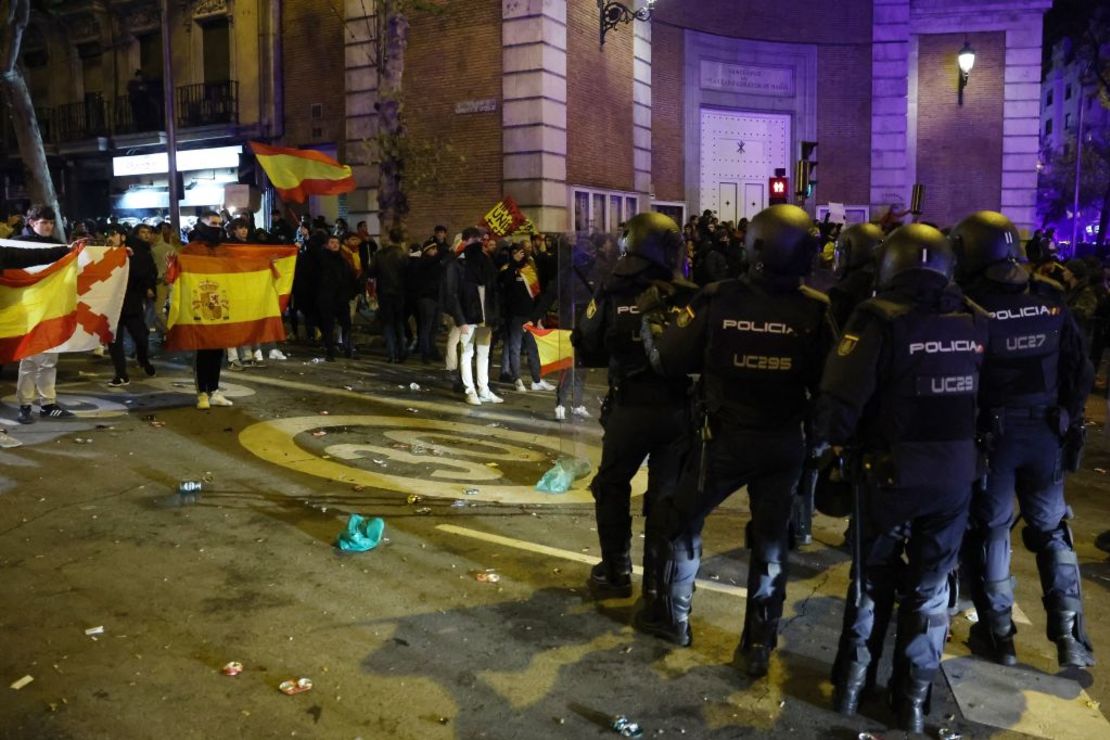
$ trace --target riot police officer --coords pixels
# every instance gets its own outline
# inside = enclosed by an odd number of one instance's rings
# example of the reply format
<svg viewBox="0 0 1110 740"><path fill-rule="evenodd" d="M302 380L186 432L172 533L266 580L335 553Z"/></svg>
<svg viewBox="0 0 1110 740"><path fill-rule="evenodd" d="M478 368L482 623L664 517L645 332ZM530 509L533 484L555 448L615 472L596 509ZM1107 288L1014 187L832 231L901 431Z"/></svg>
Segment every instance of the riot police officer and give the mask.
<svg viewBox="0 0 1110 740"><path fill-rule="evenodd" d="M643 504L649 532L654 524L653 507L661 492L673 490L680 468L681 445L689 427L688 378L664 378L651 368L641 340L641 312L636 298L649 289L668 306L684 305L697 287L682 280L680 267L684 245L679 227L668 217L653 212L636 215L628 223L623 242L625 253L617 262L612 274L589 304L573 336L576 350L590 357L608 355L609 391L602 409L601 423L604 429L602 459L591 485L602 559L590 572L589 587L599 596L630 596L632 591L630 550L631 538L630 496L632 478L648 457L648 485ZM653 568L645 551L645 574Z"/></svg>
<svg viewBox="0 0 1110 740"><path fill-rule="evenodd" d="M691 643L689 619L694 582L701 558L701 533L706 517L733 492L747 485L752 515L747 534L750 549L747 606L740 650L749 677L765 676L775 644L786 591L789 525L793 490L799 479L807 451L803 425L811 410L826 352L834 342L826 297L801 284L820 245L810 218L802 209L792 205L774 205L752 218L745 240L754 261L749 276L708 285L653 343L649 353L662 375L677 378L700 372L698 387L700 440L689 456L676 495L663 499L665 537L648 543L660 553L659 598L636 615L637 628L682 646Z"/></svg>
<svg viewBox="0 0 1110 740"><path fill-rule="evenodd" d="M980 620L971 627L971 647L1001 664L1015 665L1010 539L1015 492L1026 524L1021 534L1026 547L1035 554L1048 618L1047 637L1057 644L1060 666L1093 666L1091 647L1083 627L1080 575L1067 518L1061 462L1082 443L1084 403L1094 377L1076 321L1060 297L1058 287L1028 273L1017 229L1002 213L982 211L963 219L949 235L957 255L957 278L967 295L990 313L990 339L980 384L980 431L990 442L990 469L984 485L977 485L972 498L970 527L964 549L964 566L972 576L972 595Z"/></svg>
<svg viewBox="0 0 1110 740"><path fill-rule="evenodd" d="M876 296L857 307L826 367L818 407L818 430L836 451L852 447L859 484L861 519L855 522L861 543L853 571L850 595L859 581L860 600L847 603L834 674L834 703L840 713L854 714L883 636L874 633L876 609L893 601L897 586L904 585L899 608L891 696L901 729L921 732L948 627L948 574L953 570L967 519L971 486L980 469L975 437L976 393L987 333L986 317L968 303L951 281L955 260L951 246L939 230L913 223L895 230L885 241L879 259Z"/></svg>
<svg viewBox="0 0 1110 740"><path fill-rule="evenodd" d="M877 250L883 238L882 230L874 223L848 225L840 234L836 248L838 269L841 274L840 279L828 292L833 319L839 327L845 326L855 307L873 295L875 287L875 259Z"/></svg>

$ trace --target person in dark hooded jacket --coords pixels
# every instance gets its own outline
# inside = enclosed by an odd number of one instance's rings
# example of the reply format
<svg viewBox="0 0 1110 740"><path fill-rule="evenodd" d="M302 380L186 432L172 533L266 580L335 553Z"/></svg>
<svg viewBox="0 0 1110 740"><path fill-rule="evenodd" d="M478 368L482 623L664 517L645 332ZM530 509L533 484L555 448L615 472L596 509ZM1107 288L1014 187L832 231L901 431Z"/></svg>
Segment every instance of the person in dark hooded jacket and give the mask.
<svg viewBox="0 0 1110 740"><path fill-rule="evenodd" d="M124 346L124 329L130 335L135 346L137 362L149 377L157 374L148 357L148 345L149 331L144 318L147 300L153 299L157 280L157 270L151 250L151 229L141 224L128 244L129 258L129 269L120 316L109 351L114 367L114 378L107 384L111 387L121 387L129 384ZM125 230L118 225L111 225L108 230L108 246L121 246Z"/></svg>
<svg viewBox="0 0 1110 740"><path fill-rule="evenodd" d="M348 262L340 252L340 236L328 235L324 247L315 254L314 269L316 309L326 351L325 359L330 362L335 361L336 343L335 329L337 322L340 330L339 342L346 357L352 357L350 302L358 291L356 276Z"/></svg>
<svg viewBox="0 0 1110 740"><path fill-rule="evenodd" d="M443 310L450 315L460 332L462 351L460 370L467 404L479 406L482 402L499 403L504 401L489 389L489 355L493 329L498 325L497 276L492 262L483 249L482 233L477 227L469 227L462 232L464 247L462 253L451 263L445 274L444 291L446 302ZM477 353L477 385L474 376L474 358Z"/></svg>

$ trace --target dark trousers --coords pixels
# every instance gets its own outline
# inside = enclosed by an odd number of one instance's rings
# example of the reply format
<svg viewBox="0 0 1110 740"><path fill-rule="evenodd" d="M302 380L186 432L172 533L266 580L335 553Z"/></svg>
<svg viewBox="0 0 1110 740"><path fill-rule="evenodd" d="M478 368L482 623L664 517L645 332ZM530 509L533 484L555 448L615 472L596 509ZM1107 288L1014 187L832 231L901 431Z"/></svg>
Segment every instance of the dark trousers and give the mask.
<svg viewBox="0 0 1110 740"><path fill-rule="evenodd" d="M906 679L930 681L939 666L948 628L949 575L955 566L968 517L970 486L966 495L954 495L952 490L924 486L904 489L868 488L864 494L864 519L861 531L863 557L861 599L859 605L853 604L854 582L860 577L858 564L854 569L849 589L836 665L840 667L852 662L862 664L873 670L881 655L883 640L897 594L902 594L898 604L898 622L892 686ZM922 507L913 519L892 527L881 524L882 512L893 498L912 498L920 502L937 501L939 505Z"/></svg>
<svg viewBox="0 0 1110 740"><path fill-rule="evenodd" d="M507 341L504 350L508 358L508 371L514 381L520 378L521 360L522 351L527 354L532 382L539 382L541 378L539 352L534 336L523 328L523 325L529 321L529 317L511 317L507 326Z"/></svg>
<svg viewBox="0 0 1110 740"><path fill-rule="evenodd" d="M128 379L127 367L124 346L124 329L131 337L136 349L136 358L139 365L144 367L149 364L148 351L149 332L142 313L125 316L121 316L112 342L109 346L109 351L114 367L115 375L119 378Z"/></svg>
<svg viewBox="0 0 1110 740"><path fill-rule="evenodd" d="M378 316L381 326L385 343L387 356L391 360L401 360L406 356L405 327L405 300L403 296L397 295L378 295L379 303Z"/></svg>
<svg viewBox="0 0 1110 740"><path fill-rule="evenodd" d="M430 361L439 359L436 347L436 338L440 314L438 301L434 298L422 297L417 301L418 321L418 341L420 354L422 360Z"/></svg>
<svg viewBox="0 0 1110 740"><path fill-rule="evenodd" d="M328 356L334 357L337 344L336 329L337 324L340 332L339 342L348 352L351 348L351 333L352 323L348 304L345 302L341 304L330 306L323 306L319 308L318 318L325 345L326 352Z"/></svg>
<svg viewBox="0 0 1110 740"><path fill-rule="evenodd" d="M965 563L972 577L974 601L982 617L990 613L1010 615L1015 597L1010 578L1011 543L1015 494L1026 525L1022 532L1024 544L1035 554L1046 607L1080 599L1080 577L1065 519L1067 512L1061 463L1061 440L1042 413L1013 408L1001 416L1002 431L991 457L991 467L985 488L976 487L971 504L971 525L964 551Z"/></svg>
<svg viewBox="0 0 1110 740"><path fill-rule="evenodd" d="M748 542L751 551L743 645L753 642L774 647L786 590L789 530L794 492L807 454L802 427L780 430L715 429L712 439L705 444L705 470L701 469L702 451L700 441L692 445L674 498L664 499L666 543L659 550L666 561L661 567L663 578L662 587L675 599L690 597L701 560L701 534L706 517L735 491L747 485L751 512ZM705 484L698 487L703 474Z"/></svg>
<svg viewBox="0 0 1110 740"><path fill-rule="evenodd" d="M219 385L221 370L226 351L225 349L203 349L195 351L195 379L198 393L211 393L216 391Z"/></svg>
<svg viewBox="0 0 1110 740"><path fill-rule="evenodd" d="M631 545L631 481L647 457L648 461L648 483L643 502L643 513L646 519L647 537L652 537L658 527L657 504L661 497L672 493L681 471L682 453L687 442L690 423L688 405L684 398L668 402L665 397L658 398L656 404L626 403L612 399L612 391L601 419L604 430L601 461L590 486L594 497L598 535L603 558L626 557Z"/></svg>

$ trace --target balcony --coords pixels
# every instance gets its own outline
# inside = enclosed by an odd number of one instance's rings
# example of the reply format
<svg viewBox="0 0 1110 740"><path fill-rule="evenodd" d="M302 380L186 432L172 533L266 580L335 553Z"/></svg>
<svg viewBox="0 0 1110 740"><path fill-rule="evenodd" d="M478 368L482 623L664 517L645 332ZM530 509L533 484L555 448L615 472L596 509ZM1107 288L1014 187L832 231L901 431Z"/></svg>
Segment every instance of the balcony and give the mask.
<svg viewBox="0 0 1110 740"><path fill-rule="evenodd" d="M40 130L45 144L55 146L105 137L159 132L164 130L165 112L161 96L121 96L109 99L93 94L84 101L51 108L36 108ZM238 124L238 85L236 81L179 86L175 92L176 119L178 127L183 129L222 125L233 126ZM13 154L17 147L10 121L4 120L0 133L0 147Z"/></svg>

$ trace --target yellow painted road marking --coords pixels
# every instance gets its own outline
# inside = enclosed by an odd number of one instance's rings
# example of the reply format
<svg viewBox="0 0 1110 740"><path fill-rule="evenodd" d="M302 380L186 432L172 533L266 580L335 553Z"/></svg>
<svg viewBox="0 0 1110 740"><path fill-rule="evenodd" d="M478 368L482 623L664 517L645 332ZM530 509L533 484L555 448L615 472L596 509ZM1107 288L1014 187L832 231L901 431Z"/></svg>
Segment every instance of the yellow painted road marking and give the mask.
<svg viewBox="0 0 1110 740"><path fill-rule="evenodd" d="M476 480L473 461L442 455L413 456L410 452L377 445L335 445L330 448L338 457L352 459L366 456L382 461L377 468L367 469L320 457L296 444L296 436L310 431L335 427L376 427L384 429L384 437L394 430L426 430L431 437L449 434L461 441L480 445L487 439L491 445L519 449L519 459L528 462L535 456L527 447L542 447L557 453L562 451L560 440L549 435L446 420L425 418L410 414L404 416L336 415L286 418L257 423L241 431L238 439L244 448L267 462L325 479L403 493L437 498L464 499L464 488L477 487L478 493L465 499L515 504L592 504L593 498L587 487L590 478L579 479L568 493L554 495L536 491L533 484L488 484L488 480L504 480L500 471L481 465L477 466L485 480ZM596 467L600 457L600 449L582 444L578 451ZM401 464L409 472L414 464L429 470L427 479L416 477L410 472L400 475ZM641 470L633 481L633 489L639 493L646 489L646 473ZM546 466L546 462L534 467L537 480ZM391 464L398 473L389 472Z"/></svg>
<svg viewBox="0 0 1110 740"><path fill-rule="evenodd" d="M598 558L583 553L566 550L449 524L436 525L436 530L507 547L522 550L594 566ZM697 579L696 583L699 590L713 591L745 599L747 595L746 588L721 583L709 580ZM633 566L633 572L637 575L643 575L641 566Z"/></svg>

